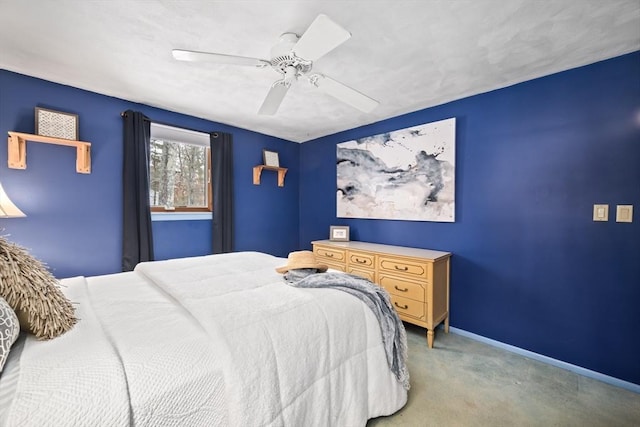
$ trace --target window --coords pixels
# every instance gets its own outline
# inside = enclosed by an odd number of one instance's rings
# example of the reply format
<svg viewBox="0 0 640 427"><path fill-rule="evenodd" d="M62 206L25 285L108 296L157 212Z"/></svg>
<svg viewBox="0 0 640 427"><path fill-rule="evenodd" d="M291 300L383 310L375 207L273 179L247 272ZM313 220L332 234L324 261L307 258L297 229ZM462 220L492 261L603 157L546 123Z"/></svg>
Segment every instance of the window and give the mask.
<svg viewBox="0 0 640 427"><path fill-rule="evenodd" d="M149 177L149 189L151 209L155 212L211 212L210 160L209 134L152 123L151 127Z"/></svg>

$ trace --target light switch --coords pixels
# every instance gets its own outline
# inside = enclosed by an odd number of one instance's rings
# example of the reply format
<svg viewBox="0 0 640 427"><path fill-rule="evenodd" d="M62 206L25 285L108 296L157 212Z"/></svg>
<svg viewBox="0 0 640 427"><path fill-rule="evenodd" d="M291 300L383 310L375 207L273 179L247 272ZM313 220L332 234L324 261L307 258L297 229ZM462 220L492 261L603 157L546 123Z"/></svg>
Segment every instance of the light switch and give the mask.
<svg viewBox="0 0 640 427"><path fill-rule="evenodd" d="M593 213L593 221L608 221L608 204L594 204Z"/></svg>
<svg viewBox="0 0 640 427"><path fill-rule="evenodd" d="M633 205L617 205L616 220L616 222L626 222L630 223L632 222L633 212Z"/></svg>

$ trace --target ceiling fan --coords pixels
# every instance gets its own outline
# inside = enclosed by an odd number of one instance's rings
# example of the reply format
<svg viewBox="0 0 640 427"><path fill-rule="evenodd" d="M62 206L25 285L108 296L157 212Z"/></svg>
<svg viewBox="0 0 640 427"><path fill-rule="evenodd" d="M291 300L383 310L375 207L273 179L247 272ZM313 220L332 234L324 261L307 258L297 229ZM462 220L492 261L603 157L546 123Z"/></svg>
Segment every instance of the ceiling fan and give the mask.
<svg viewBox="0 0 640 427"><path fill-rule="evenodd" d="M187 61L195 61L246 66L251 66L262 68L270 67L282 75L282 78L273 83L258 113L265 115L272 115L276 113L290 87L301 77L305 77L311 85L319 89L345 103L365 112L371 112L379 103L375 100L344 84L319 73L311 73L314 62L350 38L352 34L321 13L312 23L302 36L292 33L285 33L281 35L277 44L271 48L271 60L217 53L204 52L176 49L172 50L172 55L176 60Z"/></svg>

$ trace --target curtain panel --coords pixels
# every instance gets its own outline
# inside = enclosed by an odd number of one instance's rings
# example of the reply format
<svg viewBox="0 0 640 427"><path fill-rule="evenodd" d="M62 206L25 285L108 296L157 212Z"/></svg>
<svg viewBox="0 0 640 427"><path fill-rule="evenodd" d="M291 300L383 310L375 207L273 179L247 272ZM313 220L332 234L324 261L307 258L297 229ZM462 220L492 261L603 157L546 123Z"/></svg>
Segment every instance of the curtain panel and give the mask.
<svg viewBox="0 0 640 427"><path fill-rule="evenodd" d="M122 271L132 271L139 262L150 261L154 260L151 215L149 192L149 162L150 140L150 120L141 113L128 110L121 114L124 120L123 155L123 242Z"/></svg>
<svg viewBox="0 0 640 427"><path fill-rule="evenodd" d="M233 141L232 134L220 132L212 132L210 135L213 203L212 244L214 254L232 252L234 251L234 193L233 170Z"/></svg>

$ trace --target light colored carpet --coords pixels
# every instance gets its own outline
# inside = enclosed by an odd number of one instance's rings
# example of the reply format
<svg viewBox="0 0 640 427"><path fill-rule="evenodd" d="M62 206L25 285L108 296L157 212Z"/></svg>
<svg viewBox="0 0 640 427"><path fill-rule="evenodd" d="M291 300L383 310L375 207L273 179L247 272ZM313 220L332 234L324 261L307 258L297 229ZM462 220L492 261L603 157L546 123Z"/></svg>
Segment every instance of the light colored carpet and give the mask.
<svg viewBox="0 0 640 427"><path fill-rule="evenodd" d="M451 333L446 335L441 329L437 329L434 349L428 349L424 329L406 324L409 348L409 360L408 365L411 377L411 388L407 405L394 415L370 420L367 427L400 426L422 427L475 426L517 426L640 427L640 394L629 391Z"/></svg>

